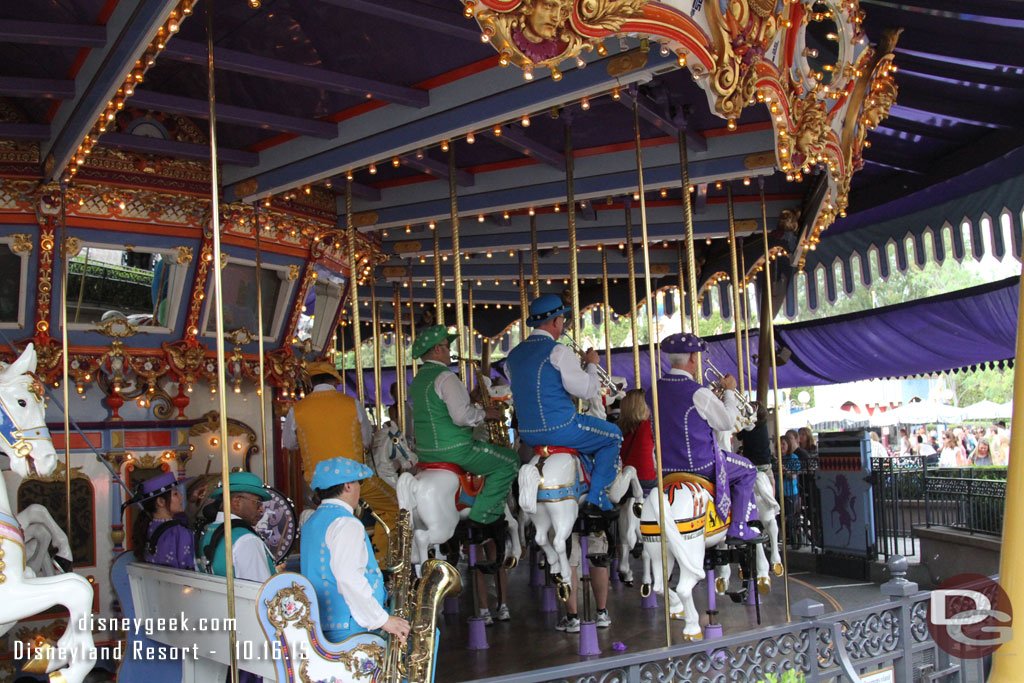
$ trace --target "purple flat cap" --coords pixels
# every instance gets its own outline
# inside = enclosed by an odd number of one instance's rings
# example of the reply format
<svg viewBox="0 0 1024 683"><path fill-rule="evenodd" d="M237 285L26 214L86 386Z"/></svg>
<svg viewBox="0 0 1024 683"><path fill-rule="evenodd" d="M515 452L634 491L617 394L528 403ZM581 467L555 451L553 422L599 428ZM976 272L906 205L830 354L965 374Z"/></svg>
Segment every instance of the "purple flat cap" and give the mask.
<svg viewBox="0 0 1024 683"><path fill-rule="evenodd" d="M707 344L699 337L691 333L676 333L665 338L661 343L660 348L664 353L675 354L703 352L707 351Z"/></svg>

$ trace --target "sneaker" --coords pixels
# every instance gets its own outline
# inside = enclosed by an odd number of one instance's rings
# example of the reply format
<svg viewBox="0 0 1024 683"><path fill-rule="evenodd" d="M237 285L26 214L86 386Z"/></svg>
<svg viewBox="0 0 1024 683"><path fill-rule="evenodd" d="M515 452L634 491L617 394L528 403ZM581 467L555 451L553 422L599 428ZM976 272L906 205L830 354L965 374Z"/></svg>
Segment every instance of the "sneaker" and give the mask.
<svg viewBox="0 0 1024 683"><path fill-rule="evenodd" d="M556 630L560 631L564 631L568 633L578 633L580 630L580 621L577 615L570 616L564 616L561 618L556 626Z"/></svg>
<svg viewBox="0 0 1024 683"><path fill-rule="evenodd" d="M596 615L596 628L608 628L612 623L609 615L607 609L602 610L597 610Z"/></svg>
<svg viewBox="0 0 1024 683"><path fill-rule="evenodd" d="M495 618L499 621L510 621L510 614L508 606L505 604L499 605L499 607Z"/></svg>
<svg viewBox="0 0 1024 683"><path fill-rule="evenodd" d="M479 609L479 617L484 620L485 626L489 626L493 625L494 621L489 609L485 608Z"/></svg>

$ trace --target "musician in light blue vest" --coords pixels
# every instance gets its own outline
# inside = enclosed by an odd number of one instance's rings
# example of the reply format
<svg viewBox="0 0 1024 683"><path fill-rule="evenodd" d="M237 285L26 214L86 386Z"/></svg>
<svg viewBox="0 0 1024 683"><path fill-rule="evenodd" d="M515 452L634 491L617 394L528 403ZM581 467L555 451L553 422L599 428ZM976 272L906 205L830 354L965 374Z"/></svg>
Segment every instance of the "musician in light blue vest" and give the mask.
<svg viewBox="0 0 1024 683"><path fill-rule="evenodd" d="M410 629L409 623L404 619L389 615L385 607L387 598L382 574L363 524L354 514L360 498L361 481L373 476L373 471L365 465L343 457L338 457L317 463L310 485L320 498L320 505L302 527L300 553L301 573L312 582L318 599L320 621L325 637L334 642L339 642L356 633L381 629L405 641Z"/></svg>
<svg viewBox="0 0 1024 683"><path fill-rule="evenodd" d="M613 510L613 504L607 493L620 468L619 453L623 435L615 424L590 416L578 414L572 397L591 399L597 396L601 386L597 371L598 355L592 348L585 354L586 369L582 369L579 356L570 348L557 342L565 329L565 315L571 312L571 307L563 304L558 295L545 295L535 299L530 305L527 324L535 329L528 338L512 349L506 360L506 368L516 409L521 439L531 446L552 446L574 448L584 455L593 457L593 467L587 500L579 511L586 515L603 515Z"/></svg>

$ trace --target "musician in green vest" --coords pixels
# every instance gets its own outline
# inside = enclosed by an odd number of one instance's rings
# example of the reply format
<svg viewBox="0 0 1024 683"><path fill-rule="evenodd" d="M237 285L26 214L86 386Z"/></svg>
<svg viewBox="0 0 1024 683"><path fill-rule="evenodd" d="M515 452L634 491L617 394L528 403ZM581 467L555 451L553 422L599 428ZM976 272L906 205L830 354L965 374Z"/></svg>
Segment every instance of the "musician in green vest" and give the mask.
<svg viewBox="0 0 1024 683"><path fill-rule="evenodd" d="M232 556L235 579L263 582L277 572L272 557L261 537L254 530L262 515L262 503L272 497L258 476L248 472L233 472L229 474L230 494L230 505L232 524ZM223 508L204 532L198 553L200 564L205 564L208 572L220 576L226 576L226 550L224 523L224 513ZM223 498L223 486L219 485L210 496L215 500Z"/></svg>
<svg viewBox="0 0 1024 683"><path fill-rule="evenodd" d="M473 405L466 387L457 375L450 370L451 359L450 342L458 335L449 333L443 325L436 325L418 334L412 350L413 356L422 359L423 364L409 388L414 410L414 422L419 460L426 463L443 462L452 463L471 473L486 476L485 485L474 501L469 516L471 525L488 528L493 531L504 524L503 511L506 498L520 465L519 455L510 449L473 439L473 428L486 419L502 419L501 409L495 407L483 408Z"/></svg>

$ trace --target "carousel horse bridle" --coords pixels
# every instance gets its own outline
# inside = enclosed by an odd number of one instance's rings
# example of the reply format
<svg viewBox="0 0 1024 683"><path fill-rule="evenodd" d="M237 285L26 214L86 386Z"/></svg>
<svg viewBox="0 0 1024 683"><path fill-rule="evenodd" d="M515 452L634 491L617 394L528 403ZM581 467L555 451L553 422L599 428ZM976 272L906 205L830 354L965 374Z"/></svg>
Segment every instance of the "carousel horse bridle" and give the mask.
<svg viewBox="0 0 1024 683"><path fill-rule="evenodd" d="M5 402L4 398L0 395L0 440L10 448L17 458L27 458L29 471L32 475L36 474L35 462L32 456L33 441L52 440L48 428L45 424L29 427L22 427L15 423ZM34 380L29 388L38 403L42 401L43 389L38 380Z"/></svg>

